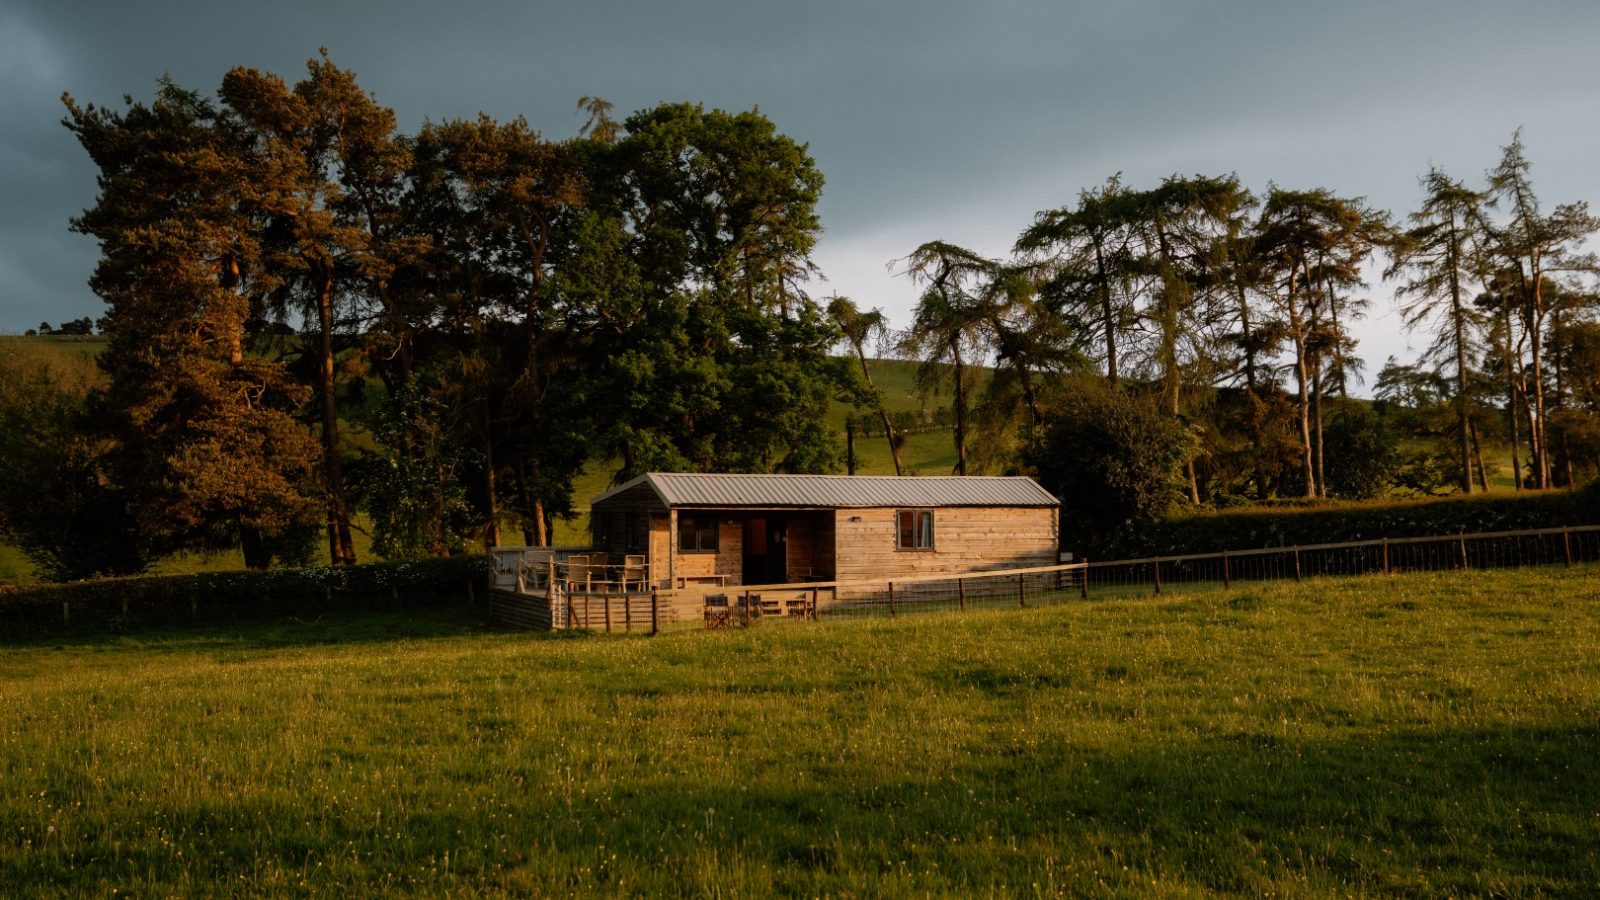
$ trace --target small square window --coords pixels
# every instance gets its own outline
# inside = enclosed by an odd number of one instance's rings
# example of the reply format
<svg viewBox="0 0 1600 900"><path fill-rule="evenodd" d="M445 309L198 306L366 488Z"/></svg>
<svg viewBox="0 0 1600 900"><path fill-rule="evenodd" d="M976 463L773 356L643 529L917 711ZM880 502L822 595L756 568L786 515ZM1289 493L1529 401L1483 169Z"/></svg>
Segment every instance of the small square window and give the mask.
<svg viewBox="0 0 1600 900"><path fill-rule="evenodd" d="M897 515L897 549L934 550L934 514L932 510L898 510Z"/></svg>
<svg viewBox="0 0 1600 900"><path fill-rule="evenodd" d="M679 550L685 552L714 552L718 550L718 518L714 515L682 515L679 519Z"/></svg>

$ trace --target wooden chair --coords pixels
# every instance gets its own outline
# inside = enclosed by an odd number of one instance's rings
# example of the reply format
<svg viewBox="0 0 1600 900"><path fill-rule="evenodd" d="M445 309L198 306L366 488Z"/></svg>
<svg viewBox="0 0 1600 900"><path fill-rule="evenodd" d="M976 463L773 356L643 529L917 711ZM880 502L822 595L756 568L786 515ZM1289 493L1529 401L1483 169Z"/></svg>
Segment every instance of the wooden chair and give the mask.
<svg viewBox="0 0 1600 900"><path fill-rule="evenodd" d="M646 555L625 555L621 575L622 585L625 592L636 586L639 591L644 591L648 586L648 568Z"/></svg>
<svg viewBox="0 0 1600 900"><path fill-rule="evenodd" d="M625 589L621 577L622 567L610 565L610 555L602 552L590 554L589 580L594 590L604 593Z"/></svg>
<svg viewBox="0 0 1600 900"><path fill-rule="evenodd" d="M704 611L705 625L706 629L725 628L730 627L732 620L731 615L732 611L727 594L714 594L705 596Z"/></svg>
<svg viewBox="0 0 1600 900"><path fill-rule="evenodd" d="M811 617L810 605L808 599L804 596L788 598L785 602L785 614L790 618L806 619Z"/></svg>

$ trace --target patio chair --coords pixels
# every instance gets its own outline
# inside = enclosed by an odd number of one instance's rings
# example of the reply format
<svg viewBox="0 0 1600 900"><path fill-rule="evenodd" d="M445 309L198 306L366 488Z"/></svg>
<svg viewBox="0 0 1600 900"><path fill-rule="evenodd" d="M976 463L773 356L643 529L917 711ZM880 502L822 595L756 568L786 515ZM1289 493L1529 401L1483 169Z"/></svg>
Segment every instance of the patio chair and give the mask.
<svg viewBox="0 0 1600 900"><path fill-rule="evenodd" d="M731 627L731 609L727 594L714 594L705 596L704 608L705 628L710 629Z"/></svg>

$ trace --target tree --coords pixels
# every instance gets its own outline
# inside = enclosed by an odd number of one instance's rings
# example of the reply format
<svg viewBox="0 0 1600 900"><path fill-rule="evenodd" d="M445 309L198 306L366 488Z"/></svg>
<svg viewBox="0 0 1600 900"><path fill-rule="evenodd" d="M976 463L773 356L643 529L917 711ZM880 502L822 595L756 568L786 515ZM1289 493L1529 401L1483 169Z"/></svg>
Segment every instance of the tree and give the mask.
<svg viewBox="0 0 1600 900"><path fill-rule="evenodd" d="M997 264L971 251L939 240L925 243L898 262L902 273L924 289L908 329L902 334L901 349L922 360L918 378L927 390L948 380L953 387L954 442L957 460L954 469L957 474L967 475L967 439L968 395L971 386L967 363L977 349L980 332L990 314L979 294L985 281L993 276Z"/></svg>
<svg viewBox="0 0 1600 900"><path fill-rule="evenodd" d="M1469 357L1474 356L1476 331L1482 324L1481 314L1470 304L1465 284L1471 274L1484 197L1433 167L1421 182L1427 195L1421 208L1409 217L1413 227L1402 234L1385 277L1394 278L1409 272L1412 277L1395 290L1407 330L1428 328L1435 340L1424 356L1432 362L1452 364L1455 374L1455 403L1457 407L1460 491L1472 493L1472 429L1468 383L1470 375Z"/></svg>
<svg viewBox="0 0 1600 900"><path fill-rule="evenodd" d="M1332 418L1327 436L1328 462L1326 470L1326 482L1329 496L1351 499L1369 499L1385 495L1394 484L1399 462L1398 440L1386 421L1362 403L1343 403Z"/></svg>
<svg viewBox="0 0 1600 900"><path fill-rule="evenodd" d="M815 209L823 181L805 147L785 135L757 110L734 114L687 104L666 104L634 114L624 121L624 135L612 147L595 147L590 245L605 251L583 255L581 288L592 301L592 353L604 363L593 384L593 408L624 462L618 478L652 468L766 471L827 471L839 460L838 441L823 424L829 401L855 384L846 363L827 354L840 336L825 314L800 288L820 226Z"/></svg>
<svg viewBox="0 0 1600 900"><path fill-rule="evenodd" d="M580 156L574 146L545 140L520 118L503 124L481 114L478 118L425 127L417 142L418 155L431 164L424 189L436 195L429 208L441 217L435 239L441 249L435 264L456 316L477 323L473 332L480 339L507 330L517 333L515 341L493 351L481 344L471 352L481 360L492 358L508 369L503 385L481 364L472 365L474 394L463 399L478 406L478 441L485 457L482 473L486 540L497 543L497 466L509 461L517 489L517 506L533 545L549 544L547 507L567 507L572 483L584 460L571 452L572 442L551 438L564 429L560 393L551 391L576 365L571 311L565 308L553 269L570 252L570 223L587 202ZM495 453L493 422L501 422L503 453Z"/></svg>
<svg viewBox="0 0 1600 900"><path fill-rule="evenodd" d="M866 346L869 341L883 342L890 334L885 314L878 308L863 312L847 297L836 295L830 301L828 308L829 315L855 353L868 391L882 421L896 476L904 474L899 450L904 439L895 430L881 394L873 381L866 352Z"/></svg>
<svg viewBox="0 0 1600 900"><path fill-rule="evenodd" d="M66 581L104 575L127 575L144 571L155 556L153 542L135 520L123 486L108 478L110 443L91 423L88 397L105 379L89 359L42 352L24 342L0 342L0 459L0 536L21 549L48 579Z"/></svg>
<svg viewBox="0 0 1600 900"><path fill-rule="evenodd" d="M1264 204L1258 225L1257 248L1268 276L1279 286L1271 295L1282 329L1294 352L1293 366L1297 388L1302 470L1305 497L1324 496L1318 471L1321 460L1314 437L1321 435L1321 361L1344 333L1334 316L1341 305L1336 292L1341 285L1360 284L1359 269L1387 234L1385 216L1364 206L1360 199L1338 198L1325 189L1290 191L1272 187Z"/></svg>
<svg viewBox="0 0 1600 900"><path fill-rule="evenodd" d="M1527 409L1536 488L1551 486L1551 456L1548 445L1544 366L1545 327L1551 308L1547 300L1548 274L1594 265L1576 249L1600 227L1600 221L1590 215L1585 202L1558 205L1549 215L1543 214L1530 180L1531 169L1518 132L1503 150L1501 162L1489 174L1491 206L1508 206L1509 220L1488 229L1501 264L1495 269L1509 273L1519 308L1522 329L1528 338L1529 384L1532 396Z"/></svg>
<svg viewBox="0 0 1600 900"><path fill-rule="evenodd" d="M253 215L261 218L263 266L274 280L269 294L316 324L316 396L318 400L329 553L335 565L355 563L344 472L338 403L338 332L356 310L339 308L371 303L395 264L381 237L390 211L384 207L409 164L409 155L397 133L394 114L358 87L353 74L334 65L325 53L308 63L308 75L291 89L276 76L243 67L232 70L224 78L220 96L243 126L256 170L249 194Z"/></svg>
<svg viewBox="0 0 1600 900"><path fill-rule="evenodd" d="M1243 188L1219 198L1216 210L1224 225L1208 250L1208 288L1219 295L1215 302L1223 309L1222 318L1237 324L1237 330L1225 332L1220 340L1225 355L1232 348L1232 363L1224 371L1243 380L1244 394L1241 413L1248 436L1248 450L1256 500L1267 500L1270 489L1267 430L1275 409L1281 406L1267 362L1277 353L1283 339L1282 329L1259 310L1260 296L1271 289L1257 233L1248 213L1259 205L1255 197Z"/></svg>
<svg viewBox="0 0 1600 900"><path fill-rule="evenodd" d="M1150 277L1152 297L1145 314L1156 341L1153 358L1170 414L1181 422L1185 366L1198 367L1208 363L1205 333L1212 317L1204 287L1208 279L1209 252L1215 245L1217 236L1248 197L1235 177L1171 176L1155 189L1137 194L1133 200L1143 234L1145 267ZM1185 462L1191 503L1199 505L1201 497L1193 458Z"/></svg>
<svg viewBox="0 0 1600 900"><path fill-rule="evenodd" d="M236 119L198 95L165 81L151 105L131 104L124 113L79 106L67 97L68 125L102 172L97 204L72 221L74 229L98 237L103 254L90 285L109 306L106 322L111 341L98 360L108 382L88 400L95 439L105 445L102 476L116 485L154 553L241 547L248 566L265 567L274 555L298 544L296 533L307 524L315 482L309 437L292 415L306 397L281 365L243 352L252 293L266 289L253 218L243 202L259 185L247 138Z"/></svg>
<svg viewBox="0 0 1600 900"><path fill-rule="evenodd" d="M976 420L979 443L975 455L983 470L1014 469L1019 451L1046 422L1047 408L1066 374L1088 370L1089 364L1078 351L1080 337L1074 327L1042 302L1028 267L998 266L982 288L979 307L984 315L977 334L994 365L982 396Z"/></svg>
<svg viewBox="0 0 1600 900"><path fill-rule="evenodd" d="M381 450L360 462L366 507L372 519L374 552L386 558L450 555L464 551L469 512L461 472L464 453L449 439L453 417L443 404L425 395L414 382L401 385L388 395L374 423L374 435Z"/></svg>
<svg viewBox="0 0 1600 900"><path fill-rule="evenodd" d="M1192 454L1192 435L1150 400L1096 381L1081 381L1064 390L1049 422L1027 449L1023 459L1040 483L1062 500L1062 545L1095 556L1127 547L1144 528L1163 517L1180 494L1182 463Z"/></svg>
<svg viewBox="0 0 1600 900"><path fill-rule="evenodd" d="M1122 186L1119 176L1113 176L1100 188L1080 191L1077 208L1066 207L1037 213L1033 224L1019 237L1013 251L1026 257L1038 268L1041 296L1057 316L1098 320L1107 380L1114 385L1120 380L1119 340L1133 318L1129 284L1135 268L1132 247L1136 222L1134 194Z"/></svg>

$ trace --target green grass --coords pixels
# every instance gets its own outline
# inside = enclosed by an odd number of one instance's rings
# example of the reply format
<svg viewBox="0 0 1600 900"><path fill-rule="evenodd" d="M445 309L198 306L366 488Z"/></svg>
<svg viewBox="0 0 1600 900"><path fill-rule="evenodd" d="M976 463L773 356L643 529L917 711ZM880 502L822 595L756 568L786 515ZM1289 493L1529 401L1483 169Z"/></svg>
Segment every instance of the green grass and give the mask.
<svg viewBox="0 0 1600 900"><path fill-rule="evenodd" d="M1330 580L1049 607L685 633L651 639L485 633L472 613L424 612L9 646L0 656L0 880L9 894L522 895L623 893L927 895L1584 895L1600 888L1600 587L1594 568Z"/></svg>

